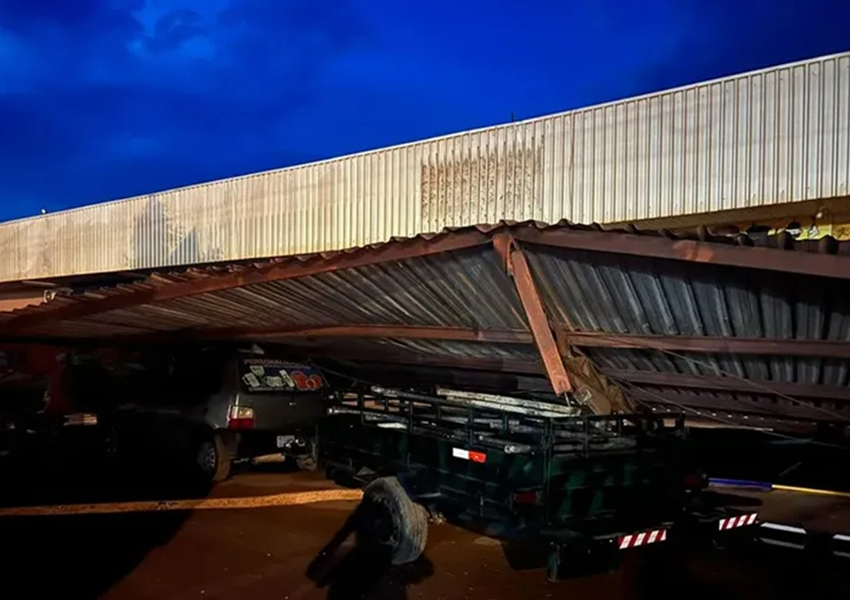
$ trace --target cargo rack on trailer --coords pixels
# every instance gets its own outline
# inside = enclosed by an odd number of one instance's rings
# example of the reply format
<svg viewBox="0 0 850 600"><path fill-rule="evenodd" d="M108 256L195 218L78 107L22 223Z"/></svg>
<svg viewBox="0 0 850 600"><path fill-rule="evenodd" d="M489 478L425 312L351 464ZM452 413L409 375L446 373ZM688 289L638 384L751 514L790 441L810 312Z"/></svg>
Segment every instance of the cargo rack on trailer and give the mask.
<svg viewBox="0 0 850 600"><path fill-rule="evenodd" d="M437 516L490 536L546 548L549 578L556 581L587 555L616 560L623 550L695 538L711 540L730 531L756 530L757 515L704 502L707 478L689 467L685 445L686 432L683 416L677 413L594 416L578 415L575 408L553 403L438 388L430 394L373 386L337 399L321 429L320 462L329 478L343 484L365 487L363 499L347 526L361 538L388 548L393 565L415 561L425 549L429 517Z"/></svg>

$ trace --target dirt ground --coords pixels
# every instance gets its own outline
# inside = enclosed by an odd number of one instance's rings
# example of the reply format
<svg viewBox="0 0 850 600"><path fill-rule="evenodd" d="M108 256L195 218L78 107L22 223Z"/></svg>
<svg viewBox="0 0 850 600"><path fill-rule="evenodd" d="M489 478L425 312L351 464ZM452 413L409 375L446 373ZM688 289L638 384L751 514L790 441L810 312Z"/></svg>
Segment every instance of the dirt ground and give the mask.
<svg viewBox="0 0 850 600"><path fill-rule="evenodd" d="M822 599L850 597L850 561L836 562L813 558L802 552L767 549L744 553L708 551L681 556L662 554L651 560L645 555L631 554L615 571L557 583L547 583L542 568L516 572L507 565L500 542L445 525L432 525L426 556L413 565L387 569L350 546L343 549L337 566L319 565L319 579L307 568L352 511L353 501L335 501L308 505L250 509L153 511L65 516L0 517L0 539L5 544L0 569L2 598L105 598L111 600L165 600L238 598L292 600L367 598L393 599L523 600L554 598L585 600L604 598L655 598L662 594L688 595L690 599L719 598L757 600L807 597ZM213 498L257 496L328 488L330 484L311 474L288 474L271 467L241 474L210 492ZM782 496L778 510L788 519L793 502ZM803 508L823 520L829 517L806 500ZM109 498L129 499L133 491L125 486ZM73 499L75 494L67 490L52 496Z"/></svg>

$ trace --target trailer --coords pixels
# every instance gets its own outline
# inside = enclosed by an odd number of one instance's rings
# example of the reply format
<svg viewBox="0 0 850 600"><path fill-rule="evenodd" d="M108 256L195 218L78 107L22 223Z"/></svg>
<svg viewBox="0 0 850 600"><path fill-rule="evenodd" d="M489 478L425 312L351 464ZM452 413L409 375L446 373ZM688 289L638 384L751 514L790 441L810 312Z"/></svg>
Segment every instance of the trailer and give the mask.
<svg viewBox="0 0 850 600"><path fill-rule="evenodd" d="M430 394L374 386L338 399L322 428L320 462L329 477L339 483L364 487L364 497L342 537L354 532L360 541L386 550L393 565L415 561L425 548L429 520L435 516L499 539L532 545L548 553L547 577L554 581L575 572L573 568L589 556L614 562L625 552L651 546L713 540L722 535L755 533L759 515L710 503L706 477L690 466L683 418L678 414L585 415L570 406L439 388Z"/></svg>

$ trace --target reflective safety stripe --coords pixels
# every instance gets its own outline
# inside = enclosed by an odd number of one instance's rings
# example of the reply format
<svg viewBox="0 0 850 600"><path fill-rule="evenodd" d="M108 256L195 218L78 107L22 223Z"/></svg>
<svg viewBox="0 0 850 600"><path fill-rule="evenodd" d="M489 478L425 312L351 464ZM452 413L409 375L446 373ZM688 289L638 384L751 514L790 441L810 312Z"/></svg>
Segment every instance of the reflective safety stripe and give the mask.
<svg viewBox="0 0 850 600"><path fill-rule="evenodd" d="M731 529L755 524L757 517L757 513L751 513L733 517L721 519L718 524L719 530L729 530Z"/></svg>
<svg viewBox="0 0 850 600"><path fill-rule="evenodd" d="M465 460L469 460L473 462L482 463L486 463L486 453L458 448L452 448L452 457L459 458Z"/></svg>
<svg viewBox="0 0 850 600"><path fill-rule="evenodd" d="M621 536L618 539L618 548L622 550L651 544L667 540L667 529L658 529L638 533Z"/></svg>

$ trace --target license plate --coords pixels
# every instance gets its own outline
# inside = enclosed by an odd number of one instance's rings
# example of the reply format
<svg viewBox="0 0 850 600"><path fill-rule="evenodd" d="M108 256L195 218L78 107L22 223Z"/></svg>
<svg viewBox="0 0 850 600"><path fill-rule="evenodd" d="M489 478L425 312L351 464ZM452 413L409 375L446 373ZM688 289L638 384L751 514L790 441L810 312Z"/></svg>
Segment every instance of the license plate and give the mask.
<svg viewBox="0 0 850 600"><path fill-rule="evenodd" d="M278 435L276 438L276 442L277 448L282 448L286 446L291 443L295 436L287 435Z"/></svg>

